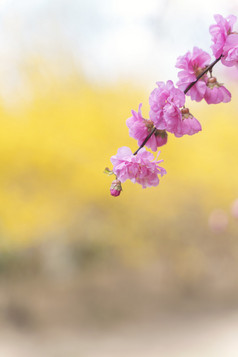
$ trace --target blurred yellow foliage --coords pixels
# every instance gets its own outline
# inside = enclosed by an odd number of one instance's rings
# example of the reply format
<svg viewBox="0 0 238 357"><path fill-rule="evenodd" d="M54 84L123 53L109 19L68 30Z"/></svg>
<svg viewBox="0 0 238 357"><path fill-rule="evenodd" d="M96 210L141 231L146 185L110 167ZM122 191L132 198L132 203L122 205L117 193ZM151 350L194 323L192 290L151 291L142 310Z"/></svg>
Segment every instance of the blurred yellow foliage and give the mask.
<svg viewBox="0 0 238 357"><path fill-rule="evenodd" d="M129 182L123 185L123 194L118 198L111 198L109 192L111 178L103 174L104 167L110 166L110 157L116 153L118 147L126 145L133 149L137 147L135 141L129 137L125 121L130 115L131 108L137 110L139 102L144 102L143 115L148 116L148 93L128 83L117 84L113 87L99 86L88 83L76 73L62 80L48 76L49 86L44 89L37 79L32 79L32 98L26 103L20 103L19 109L1 106L0 113L0 225L2 246L15 243L15 246L60 232L65 232L76 222L80 225L83 221L88 207L98 204L108 212L107 221L103 222L108 235L118 235L119 243L130 247L134 240L140 245L139 233L137 219L142 217L146 221L174 218L187 202L198 203L208 212L218 205L229 205L238 193L238 152L237 135L238 131L237 112L237 91L233 92L233 103L210 106L199 103L190 103L191 112L202 122L203 131L197 135L180 139L169 136L167 147L162 147L160 156L168 173L161 181L159 187L145 190ZM91 224L89 218L88 225L97 224L92 216Z"/></svg>

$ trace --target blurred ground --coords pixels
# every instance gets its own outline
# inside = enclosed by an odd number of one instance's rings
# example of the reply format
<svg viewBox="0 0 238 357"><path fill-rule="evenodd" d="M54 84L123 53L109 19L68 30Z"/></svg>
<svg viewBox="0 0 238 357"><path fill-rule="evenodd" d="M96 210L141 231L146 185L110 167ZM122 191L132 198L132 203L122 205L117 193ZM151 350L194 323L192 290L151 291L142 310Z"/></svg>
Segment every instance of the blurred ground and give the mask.
<svg viewBox="0 0 238 357"><path fill-rule="evenodd" d="M77 242L69 243L60 241L47 242L6 255L1 260L0 299L0 356L9 357L30 357L34 356L59 357L73 356L108 357L148 356L181 357L224 356L235 357L237 352L238 314L238 294L236 262L228 252L210 252L211 265L201 269L196 268L197 262L193 260L184 260L185 268L176 265L177 255L181 254L177 249L164 259L151 258L146 264L132 265L127 262L122 263L115 252L100 248L100 252L96 253L94 245L85 247ZM220 243L225 236L220 234Z"/></svg>
<svg viewBox="0 0 238 357"><path fill-rule="evenodd" d="M167 357L200 357L204 356L215 357L229 356L236 357L237 353L238 313L237 309L227 311L213 306L204 302L198 309L191 308L191 302L184 303L182 307L172 307L163 311L159 308L155 309L155 302L148 298L148 292L144 294L143 308L149 315L145 316L145 312L137 311L138 306L137 297L133 296L133 305L130 298L131 290L126 286L127 292L122 305L115 309L117 289L108 296L104 291L106 301L102 302L98 293L93 288L85 294L85 288L83 294L85 299L82 299L82 293L71 287L70 296L67 296L66 288L47 287L45 283L40 286L37 282L33 284L14 287L14 294L5 301L7 308L4 313L4 319L1 318L0 337L0 355L6 357L30 357L34 356L61 357L72 356L109 357L140 357L144 356L153 357L160 355ZM3 308L3 294L1 290L1 308ZM20 295L19 290L26 292ZM123 295L120 290L119 295Z"/></svg>
<svg viewBox="0 0 238 357"><path fill-rule="evenodd" d="M108 357L110 356L139 357L143 356L154 357L161 355L165 357L187 357L191 356L198 357L204 356L219 357L226 355L230 357L236 357L238 344L237 340L238 326L238 318L237 314L231 313L228 315L208 316L193 316L185 317L171 316L167 319L163 318L156 322L150 323L142 323L135 325L104 331L86 331L82 329L71 331L65 329L49 331L41 331L37 333L31 332L27 334L26 332L8 331L1 334L0 355L6 357L22 357L41 356L58 357L73 356Z"/></svg>

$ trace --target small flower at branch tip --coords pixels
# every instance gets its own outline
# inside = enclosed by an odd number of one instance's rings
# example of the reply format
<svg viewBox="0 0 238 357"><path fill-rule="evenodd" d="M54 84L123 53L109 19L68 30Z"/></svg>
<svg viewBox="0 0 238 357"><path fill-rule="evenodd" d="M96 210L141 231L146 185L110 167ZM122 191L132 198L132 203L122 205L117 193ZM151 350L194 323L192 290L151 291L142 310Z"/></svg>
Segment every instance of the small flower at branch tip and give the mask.
<svg viewBox="0 0 238 357"><path fill-rule="evenodd" d="M122 190L121 181L117 179L113 181L111 185L110 190L111 195L115 197L119 196Z"/></svg>
<svg viewBox="0 0 238 357"><path fill-rule="evenodd" d="M155 161L153 154L147 151L144 147L136 154L138 155L133 155L131 149L127 147L122 147L118 149L117 154L111 157L111 161L113 165L113 172L122 183L129 179L134 183L138 183L142 185L142 189L151 186L156 186L159 184L159 180L158 175L162 176L166 174L166 170L158 165L164 160Z"/></svg>

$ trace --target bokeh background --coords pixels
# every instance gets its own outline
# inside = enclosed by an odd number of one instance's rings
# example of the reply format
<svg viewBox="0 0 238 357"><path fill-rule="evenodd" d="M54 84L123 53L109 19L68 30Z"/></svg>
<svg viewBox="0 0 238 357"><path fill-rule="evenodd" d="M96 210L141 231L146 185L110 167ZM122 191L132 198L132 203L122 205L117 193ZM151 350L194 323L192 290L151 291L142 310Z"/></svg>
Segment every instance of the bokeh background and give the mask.
<svg viewBox="0 0 238 357"><path fill-rule="evenodd" d="M170 135L167 146L161 148L161 158L168 173L157 188L144 189L127 181L119 198L110 197L111 178L103 174L104 167L110 166L110 157L117 152L118 147L126 145L136 150L136 142L129 137L125 121L142 101L144 117L148 117L148 98L157 80L177 80L176 58L196 46L210 52L209 25L213 23L213 13L238 15L238 6L235 0L226 1L152 0L143 1L125 0L21 0L1 0L0 5L0 356L7 357L101 357L138 357L237 356L238 312L238 190L238 110L237 69L224 68L219 63L213 71L220 82L224 82L233 95L232 103L215 105L189 102L190 110L201 122L204 131L194 136L177 139Z"/></svg>

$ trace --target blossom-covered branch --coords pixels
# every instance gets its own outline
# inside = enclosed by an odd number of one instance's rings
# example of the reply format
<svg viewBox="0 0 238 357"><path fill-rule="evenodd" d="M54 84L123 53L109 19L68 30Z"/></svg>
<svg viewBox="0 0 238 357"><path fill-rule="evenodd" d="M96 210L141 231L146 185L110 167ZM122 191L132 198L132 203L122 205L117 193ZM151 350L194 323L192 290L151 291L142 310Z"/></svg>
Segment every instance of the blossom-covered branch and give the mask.
<svg viewBox="0 0 238 357"><path fill-rule="evenodd" d="M133 182L141 184L143 188L150 186L157 186L159 183L159 176L163 176L167 171L157 164L164 160L154 161L152 154L146 151L145 146L155 152L161 146L167 143L168 132L178 137L195 134L202 130L200 122L191 114L189 109L185 105L186 96L190 96L192 100L199 102L204 99L209 104L228 103L231 99L231 94L213 75L213 68L220 60L223 65L230 67L233 66L238 66L238 33L233 30L233 26L236 22L236 18L233 14L225 18L220 15L214 15L216 23L209 28L213 43L211 47L216 60L212 62L209 54L201 49L194 47L192 52L188 52L184 55L177 58L176 67L179 68L177 88L170 79L166 83L162 82L157 82L157 87L152 92L149 97L150 110L148 119L143 118L141 111L142 104L139 105L138 113L132 110L132 116L126 122L129 129L129 135L137 140L139 147L133 154L129 148L125 147L118 149L117 155L112 156L111 161L113 165L113 170L106 169L105 172L109 174L114 174L117 179L113 181L110 192L114 196L118 196L122 190L121 183L129 179Z"/></svg>
<svg viewBox="0 0 238 357"><path fill-rule="evenodd" d="M204 74L205 74L209 71L211 74L212 72L212 70L215 65L219 62L222 56L223 55L219 55L221 56L216 59L208 66L207 67L197 78L194 82L190 83L184 91L184 94L186 94L192 87L194 85L202 78Z"/></svg>

